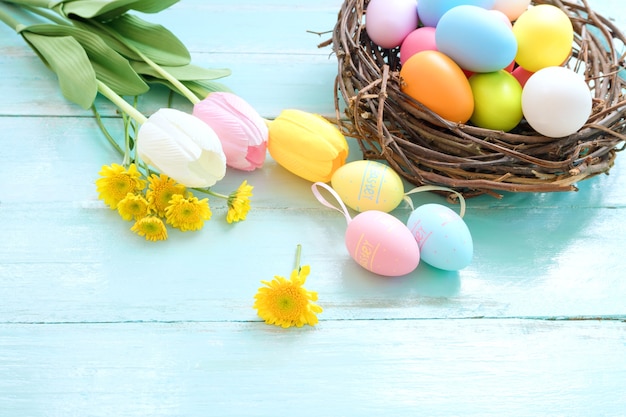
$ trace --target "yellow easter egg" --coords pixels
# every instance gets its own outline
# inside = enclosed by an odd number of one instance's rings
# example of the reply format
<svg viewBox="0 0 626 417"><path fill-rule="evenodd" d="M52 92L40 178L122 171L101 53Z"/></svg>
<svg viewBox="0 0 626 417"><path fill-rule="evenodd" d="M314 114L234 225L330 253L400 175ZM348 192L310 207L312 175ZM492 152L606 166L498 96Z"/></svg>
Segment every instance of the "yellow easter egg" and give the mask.
<svg viewBox="0 0 626 417"><path fill-rule="evenodd" d="M336 170L331 179L331 185L347 206L357 211L362 212L370 210L378 210L384 212L389 212L396 208L402 200L404 195L404 185L399 175L388 166L379 162L367 160L360 160L347 163Z"/></svg>
<svg viewBox="0 0 626 417"><path fill-rule="evenodd" d="M574 38L574 32L572 24L567 14L557 7L549 4L542 4L530 8L519 16L513 26L513 32L518 44L517 54L515 60L520 66L531 72L536 72L541 69L551 66L559 66L567 59L571 52Z"/></svg>

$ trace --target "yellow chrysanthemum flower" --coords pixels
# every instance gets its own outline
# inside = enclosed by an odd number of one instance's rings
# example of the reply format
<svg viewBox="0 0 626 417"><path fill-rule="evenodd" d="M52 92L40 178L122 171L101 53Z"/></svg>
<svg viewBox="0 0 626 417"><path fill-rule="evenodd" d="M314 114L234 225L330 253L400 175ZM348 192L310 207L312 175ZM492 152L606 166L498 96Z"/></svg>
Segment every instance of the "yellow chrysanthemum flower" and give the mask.
<svg viewBox="0 0 626 417"><path fill-rule="evenodd" d="M157 217L153 216L146 216L137 221L131 228L131 230L141 236L144 236L146 240L153 241L163 240L167 239L167 230L165 225L161 219Z"/></svg>
<svg viewBox="0 0 626 417"><path fill-rule="evenodd" d="M226 219L228 223L237 222L245 219L250 209L250 201L249 199L252 195L253 186L247 184L247 181L244 180L237 190L230 194L227 201L228 207L228 211Z"/></svg>
<svg viewBox="0 0 626 417"><path fill-rule="evenodd" d="M209 220L212 214L207 198L200 200L196 197L192 196L185 198L179 194L175 194L170 201L170 204L166 207L165 212L167 223L183 231L196 230L200 230L203 226L205 221Z"/></svg>
<svg viewBox="0 0 626 417"><path fill-rule="evenodd" d="M152 174L149 179L149 188L146 193L146 197L152 209L161 217L165 216L165 210L174 195L178 194L185 195L186 191L186 187L183 185L178 183L169 177L163 174L158 175Z"/></svg>
<svg viewBox="0 0 626 417"><path fill-rule="evenodd" d="M140 194L136 194L128 193L126 197L119 202L117 208L118 212L123 219L129 221L134 219L138 220L144 217L148 214L149 208L148 210L149 204L145 197Z"/></svg>
<svg viewBox="0 0 626 417"><path fill-rule="evenodd" d="M272 281L260 281L267 286L260 288L255 296L255 301L253 308L257 309L259 316L267 323L287 328L293 326L302 327L305 323L313 326L319 322L316 313L320 313L324 310L318 305L311 302L317 300L317 293L306 289L302 286L310 272L310 267L306 265L292 271L290 280L276 275Z"/></svg>
<svg viewBox="0 0 626 417"><path fill-rule="evenodd" d="M135 164L131 164L128 169L118 164L113 163L110 166L104 165L99 173L102 178L96 179L96 185L99 196L111 209L116 209L119 202L126 197L128 193L135 193L141 191L145 188L146 184L145 180L141 179L141 174L138 170Z"/></svg>

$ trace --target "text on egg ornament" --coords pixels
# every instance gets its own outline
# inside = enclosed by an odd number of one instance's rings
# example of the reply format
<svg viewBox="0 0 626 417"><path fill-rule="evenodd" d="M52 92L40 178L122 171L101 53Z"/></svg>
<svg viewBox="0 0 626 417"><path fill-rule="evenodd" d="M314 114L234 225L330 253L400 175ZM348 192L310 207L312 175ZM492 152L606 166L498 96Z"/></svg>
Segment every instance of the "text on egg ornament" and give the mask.
<svg viewBox="0 0 626 417"><path fill-rule="evenodd" d="M379 176L375 165L370 168L370 163L368 163L364 171L362 179L361 186L358 199L362 199L375 200L378 204L378 199L380 195L382 188L382 183L386 169L383 170L383 174Z"/></svg>
<svg viewBox="0 0 626 417"><path fill-rule="evenodd" d="M419 221L411 228L411 232L416 240L420 249L422 248L425 243L432 234L432 231L426 232L423 227L423 226L420 225L421 221Z"/></svg>
<svg viewBox="0 0 626 417"><path fill-rule="evenodd" d="M378 250L380 246L380 242L376 245L371 243L365 238L365 234L361 234L361 235L355 249L357 262L363 267L369 270L371 270L373 266L373 261Z"/></svg>

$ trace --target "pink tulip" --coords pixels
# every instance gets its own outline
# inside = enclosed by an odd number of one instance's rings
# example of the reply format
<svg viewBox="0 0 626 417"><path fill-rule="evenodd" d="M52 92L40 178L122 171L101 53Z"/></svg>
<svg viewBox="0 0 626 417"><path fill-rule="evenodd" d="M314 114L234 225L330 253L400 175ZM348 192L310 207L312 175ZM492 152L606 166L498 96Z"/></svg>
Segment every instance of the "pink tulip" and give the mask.
<svg viewBox="0 0 626 417"><path fill-rule="evenodd" d="M209 125L217 134L222 144L223 150L226 156L226 163L230 167L246 171L251 171L262 166L265 160L268 136L268 128L265 121L250 104L234 94L226 92L213 92L206 98L194 105L193 115L199 118Z"/></svg>

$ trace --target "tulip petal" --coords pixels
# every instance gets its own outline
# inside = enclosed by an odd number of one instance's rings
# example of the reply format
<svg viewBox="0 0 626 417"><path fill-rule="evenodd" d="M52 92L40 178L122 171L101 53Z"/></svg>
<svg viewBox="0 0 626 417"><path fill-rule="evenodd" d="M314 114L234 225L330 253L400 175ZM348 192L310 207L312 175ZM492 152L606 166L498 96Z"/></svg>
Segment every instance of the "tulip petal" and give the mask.
<svg viewBox="0 0 626 417"><path fill-rule="evenodd" d="M137 140L137 150L140 158L174 180L188 187L210 187L224 177L226 170L225 157L216 134L210 127L192 115L173 109L160 109L151 116L140 128Z"/></svg>
<svg viewBox="0 0 626 417"><path fill-rule="evenodd" d="M217 134L222 144L223 150L226 156L228 165L234 168L245 170L252 170L263 165L265 155L258 154L252 159L247 155L251 148L263 145L267 142L268 134L268 129L264 119L246 102L235 94L224 92L215 92L194 106L193 114L209 125Z"/></svg>
<svg viewBox="0 0 626 417"><path fill-rule="evenodd" d="M269 126L270 135L268 145L269 152L278 163L291 172L303 178L313 182L328 182L336 169L345 164L348 154L348 145L345 138L338 129L325 119L320 116L302 111L289 109L283 111Z"/></svg>

